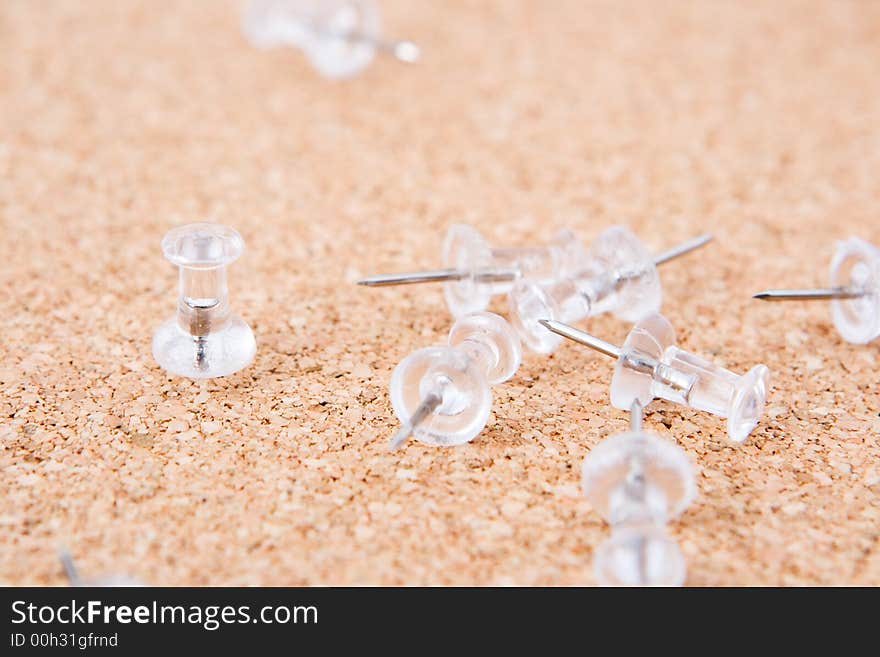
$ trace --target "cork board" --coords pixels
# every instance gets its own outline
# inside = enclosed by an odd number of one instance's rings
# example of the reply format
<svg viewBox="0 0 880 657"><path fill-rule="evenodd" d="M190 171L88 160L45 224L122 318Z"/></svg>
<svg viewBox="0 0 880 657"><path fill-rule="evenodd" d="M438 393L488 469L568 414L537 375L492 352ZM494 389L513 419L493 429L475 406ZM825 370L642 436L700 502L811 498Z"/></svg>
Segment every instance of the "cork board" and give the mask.
<svg viewBox="0 0 880 657"><path fill-rule="evenodd" d="M443 342L451 320L435 285L369 291L352 283L365 274L438 266L444 230L454 222L470 223L500 244L537 244L567 226L588 242L610 224L626 224L658 250L707 230L718 236L713 246L663 268L666 312L684 346L740 372L762 361L774 372L766 418L743 447L728 446L720 419L663 403L650 407L645 426L683 446L698 468L699 500L670 530L687 556L690 585L880 584L879 344L852 347L836 336L826 304L766 304L749 299L760 288L824 284L835 240L855 235L880 243L880 93L880 4L868 2L383 1L386 31L421 43L425 60L412 68L382 58L357 79L342 83L320 79L298 50L255 51L241 38L237 3L6 0L0 8L0 277L0 501L0 583L63 585L56 549L68 545L86 576L123 572L157 585L440 584L592 585L592 553L609 531L579 494L580 463L594 444L626 427L626 416L608 405L611 362L569 343L551 357L528 356L515 379L496 389L493 416L473 443L451 450L412 444L403 453L387 454L385 443L396 427L386 388L394 365L413 349ZM157 245L168 228L200 219L230 224L243 234L249 250L229 271L233 305L257 333L258 353L253 366L229 378L200 382L168 376L151 360L151 331L174 311L176 278ZM629 327L610 316L589 322L591 333L619 342Z"/></svg>

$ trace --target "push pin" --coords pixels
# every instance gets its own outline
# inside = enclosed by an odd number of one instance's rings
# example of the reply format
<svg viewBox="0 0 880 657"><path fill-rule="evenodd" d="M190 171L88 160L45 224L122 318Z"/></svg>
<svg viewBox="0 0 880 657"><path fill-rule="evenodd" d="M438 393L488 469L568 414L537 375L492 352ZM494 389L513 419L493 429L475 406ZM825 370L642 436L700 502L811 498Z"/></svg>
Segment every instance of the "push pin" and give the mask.
<svg viewBox="0 0 880 657"><path fill-rule="evenodd" d="M243 18L243 33L255 47L266 48L290 46L302 49L318 71L327 77L341 79L353 77L369 65L378 51L393 55L399 62L414 63L420 59L420 48L410 41L388 41L381 38L381 21L378 8L372 0L253 0Z"/></svg>
<svg viewBox="0 0 880 657"><path fill-rule="evenodd" d="M194 378L209 378L229 375L247 366L255 357L256 345L252 331L244 321L231 313L229 306L226 267L239 258L244 248L244 241L234 229L217 224L197 223L179 227L168 232L162 241L162 248L165 258L179 267L179 297L176 316L159 326L153 338L152 350L155 358L162 367L173 374Z"/></svg>
<svg viewBox="0 0 880 657"><path fill-rule="evenodd" d="M466 225L457 224L450 227L445 240L443 250L444 269L427 271L375 276L361 280L359 284L369 286L382 286L431 282L444 282L444 294L450 312L457 317L486 310L493 296L509 292L517 279L536 280L545 283L551 283L573 271L584 258L585 250L571 231L561 231L553 243L545 246L493 248L479 232Z"/></svg>
<svg viewBox="0 0 880 657"><path fill-rule="evenodd" d="M626 410L637 400L644 407L657 397L726 418L728 437L736 444L742 443L756 426L762 414L766 399L769 371L765 365L757 365L744 375L738 375L675 346L675 331L665 317L655 313L645 317L635 325L620 348L568 325L554 320L540 320L544 326L555 333L617 359L611 386L611 403L616 408Z"/></svg>
<svg viewBox="0 0 880 657"><path fill-rule="evenodd" d="M486 425L492 406L491 387L511 378L520 364L522 355L520 344L513 330L503 318L491 313L477 313L458 319L449 333L447 345L420 349L401 361L392 375L390 390L393 409L402 425L390 442L389 449L397 449L412 435L426 444L437 446L461 445L474 439Z"/></svg>
<svg viewBox="0 0 880 657"><path fill-rule="evenodd" d="M69 551L65 549L61 549L58 554L63 567L71 586L76 587L141 587L145 585L141 582L133 578L125 576L112 576L91 580L83 580L80 575L72 557Z"/></svg>
<svg viewBox="0 0 880 657"><path fill-rule="evenodd" d="M854 237L838 243L836 253L832 261L830 275L830 287L826 289L811 289L769 290L756 294L754 298L770 301L799 300L830 300L834 325L844 340L856 344L867 344L880 336L880 249L861 239Z"/></svg>
<svg viewBox="0 0 880 657"><path fill-rule="evenodd" d="M686 577L685 559L678 545L668 537L665 527L669 521L679 516L694 500L696 493L694 470L688 457L680 447L655 435L641 431L642 405L636 400L632 403L630 431L605 440L589 453L583 464L583 490L590 503L612 527L612 535L597 550L594 560L595 579L603 586L682 586Z"/></svg>
<svg viewBox="0 0 880 657"><path fill-rule="evenodd" d="M538 320L549 319L570 323L611 311L625 321L634 322L649 314L659 311L662 299L661 284L656 267L684 255L706 244L713 238L705 234L652 257L642 242L629 230L621 226L615 226L603 232L596 240L576 273L547 285L533 280L521 280L516 282L508 297L512 324L527 347L539 353L550 354L561 344L561 338L545 329Z"/></svg>

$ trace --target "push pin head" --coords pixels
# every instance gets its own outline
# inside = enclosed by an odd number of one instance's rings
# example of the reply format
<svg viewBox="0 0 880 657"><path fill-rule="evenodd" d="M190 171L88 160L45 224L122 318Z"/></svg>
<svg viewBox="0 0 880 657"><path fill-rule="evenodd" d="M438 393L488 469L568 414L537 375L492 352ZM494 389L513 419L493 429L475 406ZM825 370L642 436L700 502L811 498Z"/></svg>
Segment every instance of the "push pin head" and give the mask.
<svg viewBox="0 0 880 657"><path fill-rule="evenodd" d="M880 336L880 250L864 240L853 237L838 244L836 253L831 265L830 279L831 287L827 289L768 290L755 295L759 299L771 301L796 300L830 300L834 325L843 339L854 344L867 344Z"/></svg>
<svg viewBox="0 0 880 657"><path fill-rule="evenodd" d="M488 419L492 404L491 387L508 379L515 373L521 361L521 347L513 331L504 319L491 313L478 313L461 318L452 326L446 346L420 349L401 361L393 373L390 387L392 406L402 426L391 442L391 449L398 447L411 435L428 445L443 446L459 445L470 441L482 431Z"/></svg>
<svg viewBox="0 0 880 657"><path fill-rule="evenodd" d="M664 528L668 522L681 514L692 502L697 494L693 467L681 447L641 430L634 418L632 431L604 440L588 454L583 465L583 490L590 503L612 527L612 535L596 552L594 566L598 583L610 586L679 586L684 583L686 572L685 560L677 544L668 537ZM641 406L636 401L632 414L641 416Z"/></svg>
<svg viewBox="0 0 880 657"><path fill-rule="evenodd" d="M687 571L685 559L678 545L670 539L663 529L650 525L645 527L631 528L622 528L615 531L610 538L600 545L594 558L594 570L597 581L601 586L664 587L679 587L684 584Z"/></svg>
<svg viewBox="0 0 880 657"><path fill-rule="evenodd" d="M652 314L639 321L630 332L623 346L619 348L573 327L551 320L540 320L549 330L618 359L611 385L611 403L616 408L628 410L636 400L644 407L654 399L660 398L714 414L727 419L727 430L730 441L741 444L756 426L763 412L769 379L769 369L763 365L756 366L741 376L677 347L673 327L662 315Z"/></svg>
<svg viewBox="0 0 880 657"><path fill-rule="evenodd" d="M659 309L662 297L659 278L653 261L644 245L632 232L621 226L615 226L603 232L593 244L575 275L547 286L532 280L521 280L516 283L509 295L511 321L525 344L538 353L551 353L560 345L561 338L545 329L538 321L544 319L572 322L605 311L613 311L624 317L639 317Z"/></svg>
<svg viewBox="0 0 880 657"><path fill-rule="evenodd" d="M525 345L539 353L552 353L561 344L561 338L543 327L539 320L548 319L569 323L607 312L612 312L621 319L632 322L659 310L663 298L657 266L702 246L712 239L710 235L704 235L684 243L656 256L651 256L642 242L629 230L621 226L615 226L605 231L597 238L575 274L548 285L532 280L518 280L508 297L512 323Z"/></svg>
<svg viewBox="0 0 880 657"><path fill-rule="evenodd" d="M162 249L166 259L179 267L179 293L177 315L160 326L153 337L153 354L159 364L171 373L192 378L209 378L229 375L245 367L252 361L256 351L256 345L252 331L245 322L230 312L225 267L238 259L244 248L244 241L235 230L218 224L198 223L183 226L169 231L162 241Z"/></svg>
<svg viewBox="0 0 880 657"><path fill-rule="evenodd" d="M390 54L401 62L414 63L420 58L419 47L408 41L386 41L382 39L379 10L373 0L253 0L246 11L243 21L243 32L254 46L262 48L281 46L292 46L302 49L319 72L330 78L348 78L358 74L371 63L377 50Z"/></svg>
<svg viewBox="0 0 880 657"><path fill-rule="evenodd" d="M417 272L376 276L361 280L359 284L373 287L430 282L443 282L445 299L448 307L455 318L486 310L493 296L508 293L517 279L534 280L546 283L554 281L573 271L584 259L584 249L571 231L562 230L551 243L545 246L521 247L491 247L488 241L475 229L466 225L456 224L449 228L443 247L443 269Z"/></svg>
<svg viewBox="0 0 880 657"><path fill-rule="evenodd" d="M509 283L519 273L515 270L505 271L498 271L499 275L494 281L491 276L480 277L480 273L488 273L497 268L493 262L492 249L486 239L475 228L457 223L450 228L444 241L443 252L443 266L449 271L462 274L444 281L444 295L450 312L456 317L485 310L488 306L495 289L499 283Z"/></svg>
<svg viewBox="0 0 880 657"><path fill-rule="evenodd" d="M483 311L488 307L493 296L507 293L516 279L550 281L566 274L575 264L583 261L585 252L580 242L571 231L562 230L548 246L528 247L493 248L481 234L470 226L458 224L451 227L445 239L443 253L444 266L449 270L468 274L446 281L444 288L445 298L451 313L456 317Z"/></svg>

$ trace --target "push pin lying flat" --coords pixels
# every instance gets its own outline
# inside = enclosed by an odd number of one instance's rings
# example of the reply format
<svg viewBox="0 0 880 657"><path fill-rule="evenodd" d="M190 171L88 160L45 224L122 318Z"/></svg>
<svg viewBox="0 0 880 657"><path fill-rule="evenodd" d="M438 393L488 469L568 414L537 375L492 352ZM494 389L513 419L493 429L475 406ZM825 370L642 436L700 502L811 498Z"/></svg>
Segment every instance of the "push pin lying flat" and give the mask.
<svg viewBox="0 0 880 657"><path fill-rule="evenodd" d="M491 387L512 377L521 362L521 347L513 330L503 318L491 313L476 313L457 320L449 333L447 346L428 347L412 353L397 366L392 376L390 390L393 409L402 426L390 442L389 449L397 449L411 434L428 445L443 446L461 445L474 439L486 425L492 406Z"/></svg>
<svg viewBox="0 0 880 657"><path fill-rule="evenodd" d="M611 403L616 408L626 410L637 400L644 407L657 397L726 418L728 437L735 443L742 443L756 426L762 414L766 399L769 371L765 365L754 366L746 375L738 375L677 347L673 327L661 314L651 314L639 321L630 332L623 346L619 348L578 329L554 320L539 320L551 331L617 359L611 386Z"/></svg>
<svg viewBox="0 0 880 657"><path fill-rule="evenodd" d="M706 244L713 238L705 234L652 257L642 242L629 230L621 226L615 226L603 232L593 244L576 273L547 285L533 280L521 280L516 282L508 297L511 321L525 345L539 353L550 354L561 344L561 338L545 329L538 320L549 319L570 323L611 311L622 319L632 322L661 309L662 293L657 266L686 254Z"/></svg>
<svg viewBox="0 0 880 657"><path fill-rule="evenodd" d="M603 586L682 586L686 577L686 564L679 546L667 536L665 529L667 523L681 514L692 502L697 494L693 467L685 452L675 444L641 430L642 407L637 399L632 405L630 431L607 439L592 450L583 463L583 490L590 503L612 527L612 535L598 548L593 562L597 581Z"/></svg>
<svg viewBox="0 0 880 657"><path fill-rule="evenodd" d="M386 41L381 38L381 21L378 8L372 0L254 0L249 6L243 18L243 32L253 45L260 48L290 46L302 49L318 71L326 77L341 79L355 76L369 65L378 51L393 55L397 60L406 63L415 63L420 57L420 50L414 43L407 41Z"/></svg>
<svg viewBox="0 0 880 657"><path fill-rule="evenodd" d="M83 580L80 576L72 557L69 551L62 548L59 552L59 557L70 584L72 587L141 587L145 585L138 580L125 576L113 576L90 580Z"/></svg>
<svg viewBox="0 0 880 657"><path fill-rule="evenodd" d="M771 301L796 300L831 300L832 316L836 328L844 340L856 344L867 344L880 336L880 250L864 240L854 237L838 244L836 253L831 265L830 278L830 288L820 289L769 290L756 294L754 298Z"/></svg>
<svg viewBox="0 0 880 657"><path fill-rule="evenodd" d="M244 321L231 313L229 306L226 267L239 258L244 248L244 242L236 230L217 224L197 223L183 226L169 231L162 241L163 255L171 262L179 267L179 294L177 316L160 325L154 336L152 347L154 357L162 367L173 374L193 378L209 378L229 375L247 366L255 357L256 345L252 331Z"/></svg>
<svg viewBox="0 0 880 657"><path fill-rule="evenodd" d="M509 292L516 280L520 278L550 283L568 274L583 260L585 252L581 244L570 231L561 231L553 243L545 246L493 248L479 232L469 226L458 224L450 227L444 242L443 253L444 269L427 271L375 276L359 281L360 285L379 286L433 282L444 282L444 291L448 309L456 317L486 310L493 296Z"/></svg>

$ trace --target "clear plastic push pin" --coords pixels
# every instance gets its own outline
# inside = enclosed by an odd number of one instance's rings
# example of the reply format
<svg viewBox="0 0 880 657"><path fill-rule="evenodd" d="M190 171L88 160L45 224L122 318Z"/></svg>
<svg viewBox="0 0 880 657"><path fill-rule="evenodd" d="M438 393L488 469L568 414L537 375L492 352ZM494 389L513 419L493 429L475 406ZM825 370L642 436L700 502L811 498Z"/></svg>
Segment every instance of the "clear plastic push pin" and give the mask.
<svg viewBox="0 0 880 657"><path fill-rule="evenodd" d="M177 314L159 327L154 335L152 349L155 358L162 367L173 374L193 378L209 378L229 375L243 368L252 362L256 352L256 344L252 331L244 321L230 312L227 286L226 267L239 258L245 246L240 235L231 228L217 224L195 223L174 229L167 233L162 241L163 255L179 268L180 293L177 306Z"/></svg>
<svg viewBox="0 0 880 657"><path fill-rule="evenodd" d="M111 576L95 579L82 579L75 564L72 556L69 551L62 548L59 552L59 557L63 567L71 586L76 587L143 587L144 583L136 579L125 576Z"/></svg>
<svg viewBox="0 0 880 657"><path fill-rule="evenodd" d="M535 280L544 283L556 281L575 269L584 258L585 250L573 233L567 230L561 231L553 242L547 246L493 248L478 231L467 225L456 224L450 227L443 246L443 269L437 270L375 276L361 280L359 284L373 287L430 282L444 282L444 291L448 309L456 317L486 310L493 296L508 293L518 279Z"/></svg>
<svg viewBox="0 0 880 657"><path fill-rule="evenodd" d="M371 63L377 51L388 53L403 63L415 63L420 57L420 49L414 43L407 41L388 41L381 37L381 21L378 8L372 0L253 0L246 11L243 21L243 33L255 47L264 48L288 46L302 49L319 72L327 77L341 79L355 76Z"/></svg>
<svg viewBox="0 0 880 657"><path fill-rule="evenodd" d="M513 286L508 298L512 324L527 347L539 353L550 354L561 344L561 338L545 329L538 320L549 319L570 323L611 311L625 321L633 322L660 309L662 298L661 286L657 266L686 254L706 244L712 239L712 235L703 235L655 256L650 255L643 243L629 230L621 226L615 226L605 231L596 239L577 272L547 285L534 280L520 280Z"/></svg>
<svg viewBox="0 0 880 657"><path fill-rule="evenodd" d="M670 323L661 315L655 313L644 318L635 325L620 348L568 325L552 320L540 320L549 330L617 359L611 386L611 403L615 408L627 410L637 400L643 407L658 397L727 419L727 432L732 443L742 443L756 426L763 412L769 379L769 369L763 365L757 365L744 375L738 375L675 346L675 333Z"/></svg>
<svg viewBox="0 0 880 657"><path fill-rule="evenodd" d="M393 409L402 426L390 442L390 449L397 449L412 435L426 444L437 446L461 445L474 439L486 425L492 406L491 387L511 378L519 367L522 355L520 343L510 325L500 316L490 313L477 313L458 319L449 333L447 346L430 347L413 352L397 366L392 376L390 390Z"/></svg>
<svg viewBox="0 0 880 657"><path fill-rule="evenodd" d="M612 536L598 548L594 560L594 568L598 583L605 586L682 586L686 577L686 563L680 548L666 533L665 526L671 520L679 516L692 502L697 494L693 466L685 453L679 446L641 430L642 405L634 400L631 410L631 427L629 432L606 439L589 453L583 464L583 490L590 503L612 527Z"/></svg>
<svg viewBox="0 0 880 657"><path fill-rule="evenodd" d="M831 265L829 289L795 289L769 290L756 294L755 298L771 301L798 300L830 300L834 325L844 340L856 344L866 344L880 337L880 249L861 239L854 237L839 243Z"/></svg>

